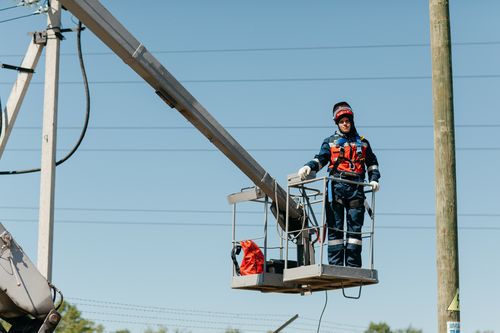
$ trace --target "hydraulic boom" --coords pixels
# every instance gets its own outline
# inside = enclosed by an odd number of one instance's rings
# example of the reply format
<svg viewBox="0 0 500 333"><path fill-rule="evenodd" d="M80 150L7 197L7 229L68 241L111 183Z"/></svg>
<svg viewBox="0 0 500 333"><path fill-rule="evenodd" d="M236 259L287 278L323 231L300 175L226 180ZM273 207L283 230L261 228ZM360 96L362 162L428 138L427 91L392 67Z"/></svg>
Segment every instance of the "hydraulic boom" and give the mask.
<svg viewBox="0 0 500 333"><path fill-rule="evenodd" d="M287 193L259 164L213 117L158 61L98 0L61 0L62 5L81 21L100 39L130 67L146 81L169 106L176 109L204 135L267 195L275 202L283 213L287 205ZM299 222L302 212L293 200L289 200L290 230L298 230L301 226ZM285 229L284 219L277 219L280 226Z"/></svg>

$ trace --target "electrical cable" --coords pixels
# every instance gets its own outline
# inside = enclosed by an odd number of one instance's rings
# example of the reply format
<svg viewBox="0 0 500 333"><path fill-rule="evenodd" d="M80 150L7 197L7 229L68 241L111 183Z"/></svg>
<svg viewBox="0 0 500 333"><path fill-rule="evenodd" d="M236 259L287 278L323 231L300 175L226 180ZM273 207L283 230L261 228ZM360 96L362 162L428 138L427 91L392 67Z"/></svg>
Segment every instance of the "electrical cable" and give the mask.
<svg viewBox="0 0 500 333"><path fill-rule="evenodd" d="M325 290L325 301L323 309L321 313L321 315L318 322L317 333L319 333L322 319L323 316L328 302L328 292L329 291Z"/></svg>
<svg viewBox="0 0 500 333"><path fill-rule="evenodd" d="M172 153L174 152L179 153L191 153L195 152L199 153L206 152L220 152L220 150L213 148L90 148L88 149L80 149L79 152L85 152L108 153L112 152L119 153L129 152L140 153L163 153L167 152ZM249 152L261 152L265 153L267 152L278 153L301 152L308 152L315 151L316 148L251 148L245 150ZM402 147L398 148L377 148L377 152L423 152L434 151L434 148ZM496 151L500 150L500 146L496 147L457 147L455 151ZM6 151L15 152L39 152L41 149L29 148L15 148L13 149L6 149Z"/></svg>
<svg viewBox="0 0 500 333"><path fill-rule="evenodd" d="M3 23L12 21L41 14L46 12L48 8L41 6L40 5L39 9L34 12L30 14L20 16L3 20L0 21L0 23ZM20 1L18 5L14 6L7 7L0 9L0 12L16 8L23 6L29 6L35 4L36 4L40 1Z"/></svg>
<svg viewBox="0 0 500 333"><path fill-rule="evenodd" d="M156 50L151 50L151 54L186 54L190 53L194 54L211 53L233 53L256 52L274 52L278 51L282 52L297 51L320 51L327 50L350 49L374 49L397 48L420 47L429 47L430 43L409 43L405 44L378 44L344 45L340 45L336 46L332 45L314 46L277 47L269 48L238 48L204 49ZM500 45L500 41L471 41L467 42L454 42L451 46L477 46ZM94 52L87 52L85 56L102 56L115 55L115 52L103 51L96 51ZM23 56L20 54L0 54L0 56ZM61 53L62 56L71 56L76 54L67 52L65 53Z"/></svg>
<svg viewBox="0 0 500 333"><path fill-rule="evenodd" d="M58 207L54 210L61 211L76 211L99 212L120 212L133 213L131 212L140 213L170 213L181 214L185 213L192 214L232 214L232 210L207 210L201 209L197 210L193 209L150 209L128 208L102 208L80 207ZM382 216L403 216L426 217L434 217L436 213L426 213L410 212L406 213L402 212L378 212L377 215ZM500 213L458 213L458 217L500 217ZM39 206L0 206L0 209L25 210L38 210ZM242 210L237 212L240 214L249 214L253 215L262 214L262 211Z"/></svg>
<svg viewBox="0 0 500 333"><path fill-rule="evenodd" d="M90 92L88 80L84 62L83 59L83 55L81 45L81 33L84 29L80 20L79 22L77 32L77 45L79 62L83 80L84 86L86 107L85 118L83 127L79 138L77 142L67 155L60 160L55 163L56 167L60 165L66 161L77 151L83 140L85 136L88 127L90 115ZM35 168L31 169L10 171L0 171L0 175L27 174L41 171L41 168Z"/></svg>
<svg viewBox="0 0 500 333"><path fill-rule="evenodd" d="M133 312L133 317L140 318L145 318L155 319L148 316L155 314L155 318L162 319L168 319L177 320L172 316L177 316L177 319L187 316L194 318L210 317L212 320L216 318L223 318L236 319L240 322L258 321L259 323L266 322L282 322L284 317L289 316L285 314L259 313L242 313L200 310L166 307L150 306L126 303L121 303L98 300L77 298L69 298L71 304L77 305L80 310L85 313L98 313L94 310L90 311L86 308L96 309L102 309L100 313L104 314L104 310L108 312L108 316L123 316L128 312ZM336 322L322 321L322 327L329 327L337 329L361 329L366 327L362 326ZM303 320L317 323L317 319L307 318L302 318ZM312 325L305 323L295 325L302 325L309 328ZM142 316L136 316L141 313L146 313Z"/></svg>
<svg viewBox="0 0 500 333"><path fill-rule="evenodd" d="M105 318L114 317L119 317L134 318L152 320L163 320L171 322L184 322L202 324L210 324L214 325L219 324L231 324L231 321L227 321L213 320L213 318L209 320L199 320L191 318L176 318L161 316L156 316L126 313L117 313L101 311L87 311L86 309L85 314L100 315L107 317ZM263 320L258 320L250 319L254 321L250 324L254 327L269 327L269 323L264 323ZM229 319L235 319L234 317ZM277 322L274 319L273 322Z"/></svg>
<svg viewBox="0 0 500 333"><path fill-rule="evenodd" d="M75 297L70 297L69 300L76 305L100 307L114 309L128 309L136 311L143 312L183 314L197 316L222 317L255 319L266 320L262 318L277 318L274 320L281 320L285 314L256 313L252 314L237 312L229 312L206 310L200 310L177 308L135 304L127 303L115 302Z"/></svg>
<svg viewBox="0 0 500 333"><path fill-rule="evenodd" d="M14 5L16 6L4 7L5 8L0 8L0 12L5 11L16 8L18 8L18 5Z"/></svg>
<svg viewBox="0 0 500 333"><path fill-rule="evenodd" d="M60 298L59 304L54 308L57 310L61 307L64 302L64 297L61 291L57 288L51 283L49 281L49 286L52 288L53 292L53 303L55 303L57 294L59 294Z"/></svg>
<svg viewBox="0 0 500 333"><path fill-rule="evenodd" d="M226 129L231 130L283 130L290 129L294 130L301 129L331 129L333 125L268 125L241 126L235 125L237 126L225 126ZM198 130L193 126L91 126L88 130L169 130ZM434 125L413 125L400 124L396 125L369 125L357 126L357 128L362 128L399 129L416 128L414 129L427 128L432 129ZM455 128L496 128L500 127L500 124L455 124ZM17 126L16 130L37 130L41 129L41 126ZM58 126L58 130L70 130L81 129L81 126Z"/></svg>
<svg viewBox="0 0 500 333"><path fill-rule="evenodd" d="M100 220L101 221L79 220L72 220L56 219L56 224L78 225L76 224L107 225L151 226L180 227L224 227L228 228L232 226L230 223L209 223L187 222L135 222ZM394 225L379 225L376 229L399 230L435 230L436 226L406 225L408 226ZM474 227L459 226L457 230L480 231L500 231L500 227L490 226L472 226ZM25 222L30 223L34 223L38 222L38 219L33 219L3 218L2 222L13 222L20 223ZM238 224L238 226L245 227L252 227L259 228L263 226L260 224Z"/></svg>
<svg viewBox="0 0 500 333"><path fill-rule="evenodd" d="M20 19L37 15L41 14L43 12L37 11L36 12L29 14L12 18L7 19L3 20L0 21L0 24Z"/></svg>
<svg viewBox="0 0 500 333"><path fill-rule="evenodd" d="M282 78L276 77L278 78L234 79L195 79L177 80L181 83L202 83L200 84L209 83L261 83L290 82L315 82L338 81L385 81L414 80L430 80L432 77L428 75L416 75L414 76L384 76L362 77L330 77ZM99 85L132 84L147 84L147 82L140 80L108 80L104 81L89 81L90 84ZM453 75L453 79L496 79L500 78L500 74L467 74L463 75ZM79 81L61 81L60 85L71 85L82 84ZM39 81L31 83L35 85L39 85L43 83ZM7 82L0 82L0 84L10 84Z"/></svg>

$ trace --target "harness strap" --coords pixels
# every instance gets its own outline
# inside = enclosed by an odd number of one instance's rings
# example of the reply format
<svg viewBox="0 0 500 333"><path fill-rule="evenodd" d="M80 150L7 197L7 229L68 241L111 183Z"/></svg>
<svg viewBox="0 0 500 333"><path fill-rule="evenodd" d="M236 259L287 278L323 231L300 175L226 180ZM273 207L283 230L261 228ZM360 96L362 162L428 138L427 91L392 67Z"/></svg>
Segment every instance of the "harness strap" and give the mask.
<svg viewBox="0 0 500 333"><path fill-rule="evenodd" d="M349 200L343 199L337 196L335 196L335 200L337 203L342 205L347 208L359 208L364 207L364 204L365 200L363 199L355 199Z"/></svg>
<svg viewBox="0 0 500 333"><path fill-rule="evenodd" d="M332 203L333 199L333 189L332 184L333 182L331 178L329 178L328 183L328 202L331 203Z"/></svg>
<svg viewBox="0 0 500 333"><path fill-rule="evenodd" d="M233 262L234 267L237 274L239 276L241 275L240 268L238 262L236 258L236 255L239 255L241 251L241 246L242 245L238 244L231 250L231 258Z"/></svg>

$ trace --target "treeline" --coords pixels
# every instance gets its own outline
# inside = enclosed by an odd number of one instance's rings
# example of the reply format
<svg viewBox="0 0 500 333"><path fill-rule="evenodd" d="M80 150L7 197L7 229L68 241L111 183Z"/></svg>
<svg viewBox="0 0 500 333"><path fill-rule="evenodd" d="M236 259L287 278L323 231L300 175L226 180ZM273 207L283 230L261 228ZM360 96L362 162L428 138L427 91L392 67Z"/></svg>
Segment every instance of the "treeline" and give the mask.
<svg viewBox="0 0 500 333"><path fill-rule="evenodd" d="M72 305L68 302L64 302L58 311L62 314L62 318L54 333L105 333L105 328L103 325L94 323L93 321L83 318L81 313L76 306ZM422 329L418 329L411 326L411 325L406 328L393 330L386 322L371 322L364 333L423 333ZM172 329L162 326L146 329L143 333L191 333L191 331L177 328ZM242 330L231 328L227 328L224 333L245 333ZM112 333L131 333L131 331L125 328L125 329L116 330ZM477 330L473 333L494 333L494 330L487 330L483 331ZM9 326L6 322L1 321L2 327L3 325L8 332ZM268 331L267 333L272 333L272 331ZM1 329L0 327L0 332L4 332Z"/></svg>

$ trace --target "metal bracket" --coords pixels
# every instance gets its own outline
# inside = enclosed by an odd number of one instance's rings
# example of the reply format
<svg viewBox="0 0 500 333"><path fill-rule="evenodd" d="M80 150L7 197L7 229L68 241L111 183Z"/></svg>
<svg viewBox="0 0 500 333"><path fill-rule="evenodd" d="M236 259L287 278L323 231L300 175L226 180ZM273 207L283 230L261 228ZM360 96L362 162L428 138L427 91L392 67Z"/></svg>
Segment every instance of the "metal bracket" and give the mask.
<svg viewBox="0 0 500 333"><path fill-rule="evenodd" d="M0 235L0 239L4 242L4 246L3 244L2 248L6 247L9 248L11 247L12 237L10 233L6 231L5 231L1 234Z"/></svg>
<svg viewBox="0 0 500 333"><path fill-rule="evenodd" d="M15 70L19 72L28 73L34 73L34 70L32 69L18 66L1 63L0 64L0 68L8 69L11 70Z"/></svg>
<svg viewBox="0 0 500 333"><path fill-rule="evenodd" d="M22 281L19 275L17 268L14 263L11 248L13 240L12 236L9 232L5 231L1 234L0 235L0 239L3 241L4 245L2 245L1 249L2 253L2 255L7 248L9 250L8 255L8 259L10 263L13 274L16 280L16 283L18 287L22 285Z"/></svg>
<svg viewBox="0 0 500 333"><path fill-rule="evenodd" d="M63 34L61 33L65 31L65 29L61 29L61 27L57 26L50 27L50 26L46 29L48 30L52 30L56 38L60 40L60 41L65 40L65 38Z"/></svg>
<svg viewBox="0 0 500 333"><path fill-rule="evenodd" d="M38 45L42 45L45 46L47 42L47 31L45 30L43 31L37 31L33 33L33 43Z"/></svg>
<svg viewBox="0 0 500 333"><path fill-rule="evenodd" d="M344 297L350 299L359 299L361 296L362 284L360 284L358 292L358 295L356 296L350 296L346 295L344 287L342 282L342 292Z"/></svg>
<svg viewBox="0 0 500 333"><path fill-rule="evenodd" d="M302 290L301 291L301 296L308 296L312 295L312 290L311 285L301 285Z"/></svg>

